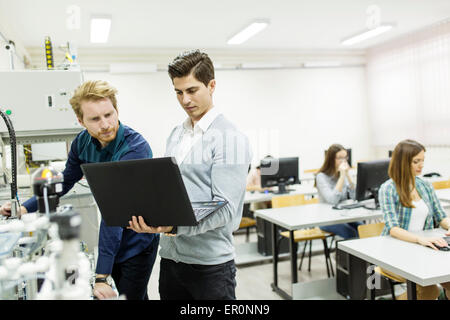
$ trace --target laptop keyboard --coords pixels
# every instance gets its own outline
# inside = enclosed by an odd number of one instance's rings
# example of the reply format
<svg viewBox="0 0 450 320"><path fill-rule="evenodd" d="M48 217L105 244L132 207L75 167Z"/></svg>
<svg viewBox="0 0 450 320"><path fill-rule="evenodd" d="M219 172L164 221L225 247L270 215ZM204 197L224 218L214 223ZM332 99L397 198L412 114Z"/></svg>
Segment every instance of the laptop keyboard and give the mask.
<svg viewBox="0 0 450 320"><path fill-rule="evenodd" d="M194 213L196 217L197 221L199 221L201 220L210 213L210 212L215 210L215 208L194 208Z"/></svg>
<svg viewBox="0 0 450 320"><path fill-rule="evenodd" d="M364 204L360 202L355 202L357 203L345 204L338 204L334 206L333 205L333 209L339 209L337 210L348 209L352 209L362 207L364 206Z"/></svg>
<svg viewBox="0 0 450 320"><path fill-rule="evenodd" d="M363 204L361 203L354 203L352 204L342 205L341 208L346 209L352 209L356 208L363 207Z"/></svg>

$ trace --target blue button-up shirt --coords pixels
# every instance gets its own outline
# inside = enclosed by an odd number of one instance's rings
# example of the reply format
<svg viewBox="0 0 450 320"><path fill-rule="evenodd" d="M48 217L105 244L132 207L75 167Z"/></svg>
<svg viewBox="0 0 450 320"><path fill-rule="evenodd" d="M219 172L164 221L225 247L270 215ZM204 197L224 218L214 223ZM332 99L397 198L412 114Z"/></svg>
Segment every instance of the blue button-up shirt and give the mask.
<svg viewBox="0 0 450 320"><path fill-rule="evenodd" d="M103 148L97 139L94 138L85 130L78 134L72 143L65 169L63 172L64 179L62 192L58 194L60 197L67 193L83 176L80 164L149 158L152 158L152 151L148 143L140 134L129 127L120 123L116 138ZM111 274L114 263L120 263L140 253L149 246L152 241L159 241L159 234L148 234L144 233L140 234L128 229L121 227L113 227L107 226L102 218L100 226L99 239L99 253L96 270L97 274ZM32 212L37 211L37 201L35 195L23 204L28 212Z"/></svg>

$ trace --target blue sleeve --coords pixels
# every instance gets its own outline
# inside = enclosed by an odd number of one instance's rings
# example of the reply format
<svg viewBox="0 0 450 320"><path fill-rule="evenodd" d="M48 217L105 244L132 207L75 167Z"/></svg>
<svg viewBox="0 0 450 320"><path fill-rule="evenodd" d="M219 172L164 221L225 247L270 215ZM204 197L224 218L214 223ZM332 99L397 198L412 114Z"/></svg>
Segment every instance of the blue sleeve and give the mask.
<svg viewBox="0 0 450 320"><path fill-rule="evenodd" d="M423 181L425 184L431 200L433 211L433 216L436 221L437 224L441 224L440 223L443 219L447 217L446 213L443 209L440 201L437 196L434 188L431 183L427 182L428 181Z"/></svg>
<svg viewBox="0 0 450 320"><path fill-rule="evenodd" d="M66 162L65 169L62 173L64 178L63 185L63 191L57 194L60 198L72 189L75 183L79 181L83 176L83 174L80 166L82 162L78 156L77 144L78 138L76 138L72 143L71 148L68 155L68 159ZM38 210L38 206L36 196L33 196L22 204L27 210L27 212L35 212Z"/></svg>
<svg viewBox="0 0 450 320"><path fill-rule="evenodd" d="M397 192L395 186L386 182L381 185L378 193L380 208L383 213L384 218L385 226L383 230L383 235L387 234L388 236L390 234L390 230L394 227L401 227L396 209L397 200L396 199Z"/></svg>
<svg viewBox="0 0 450 320"><path fill-rule="evenodd" d="M96 271L97 274L111 274L115 258L120 248L122 238L123 228L121 227L111 227L106 225L102 218L100 226L99 239L99 250Z"/></svg>
<svg viewBox="0 0 450 320"><path fill-rule="evenodd" d="M81 167L82 162L79 158L79 154L77 145L78 139L75 139L72 143L71 148L68 155L68 159L66 162L65 170L63 172L64 179L63 186L63 191L58 195L61 197L71 190L75 183L81 180L83 176L83 173Z"/></svg>
<svg viewBox="0 0 450 320"><path fill-rule="evenodd" d="M121 157L120 160L130 160L139 159L152 158L152 151L149 144L148 143L141 135L138 139L134 139L134 141L130 142L128 147L129 151L125 152Z"/></svg>

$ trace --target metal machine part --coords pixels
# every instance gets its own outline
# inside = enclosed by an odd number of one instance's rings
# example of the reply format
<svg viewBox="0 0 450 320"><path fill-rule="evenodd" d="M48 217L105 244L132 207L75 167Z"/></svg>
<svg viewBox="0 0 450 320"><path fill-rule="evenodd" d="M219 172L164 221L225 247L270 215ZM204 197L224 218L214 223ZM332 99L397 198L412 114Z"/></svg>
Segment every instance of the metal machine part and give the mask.
<svg viewBox="0 0 450 320"><path fill-rule="evenodd" d="M62 174L56 170L52 167L45 167L43 166L37 170L36 170L32 177L33 191L37 199L38 203L38 212L43 213L49 214L55 212L57 207L59 203L59 198L58 193L62 192L62 183L64 179Z"/></svg>
<svg viewBox="0 0 450 320"><path fill-rule="evenodd" d="M53 248L53 252L51 258L53 262L50 269L47 273L43 286L37 297L39 299L90 299L92 292L90 282L92 276L90 260L81 252L79 239L81 220L80 215L73 210L71 206L65 206L58 212L51 216L50 220L57 225L59 240L59 244Z"/></svg>
<svg viewBox="0 0 450 320"><path fill-rule="evenodd" d="M9 140L11 147L11 206L11 218L15 218L18 216L17 213L19 207L20 209L20 204L17 197L17 160L16 141L16 137L14 128L8 114L0 110L0 115L3 119L7 127L9 135ZM3 155L4 157L4 152Z"/></svg>
<svg viewBox="0 0 450 320"><path fill-rule="evenodd" d="M27 213L19 219L0 221L0 235L3 240L0 244L0 299L92 299L92 283L95 276L91 260L82 250L80 235L81 217L70 204L58 208L59 198L58 194L62 189L63 175L52 167L41 167L33 176L33 189L38 201L39 212L35 213ZM38 279L44 279L41 284Z"/></svg>

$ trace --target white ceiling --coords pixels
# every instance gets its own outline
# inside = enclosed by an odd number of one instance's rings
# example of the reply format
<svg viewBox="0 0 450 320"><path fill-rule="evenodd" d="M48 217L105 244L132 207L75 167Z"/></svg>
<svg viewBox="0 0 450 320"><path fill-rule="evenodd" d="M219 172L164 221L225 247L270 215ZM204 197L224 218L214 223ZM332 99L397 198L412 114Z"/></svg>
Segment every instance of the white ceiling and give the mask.
<svg viewBox="0 0 450 320"><path fill-rule="evenodd" d="M450 17L450 0L244 0L59 0L0 0L0 27L5 27L20 40L25 47L43 46L45 36L50 36L54 44L59 45L74 40L79 48L102 48L106 47L123 48L162 48L271 49L345 49L340 44L340 40L366 29L367 7L374 4L381 8L381 23L394 23L398 26L392 31L375 39L363 43L353 48L364 49L396 37L419 29ZM112 26L109 42L105 44L89 44L89 17L94 14L110 14L112 18ZM225 43L231 36L252 21L259 18L267 18L271 22L268 28L244 44L237 46L230 46ZM71 31L66 28L67 6L76 4L81 8L81 30Z"/></svg>

